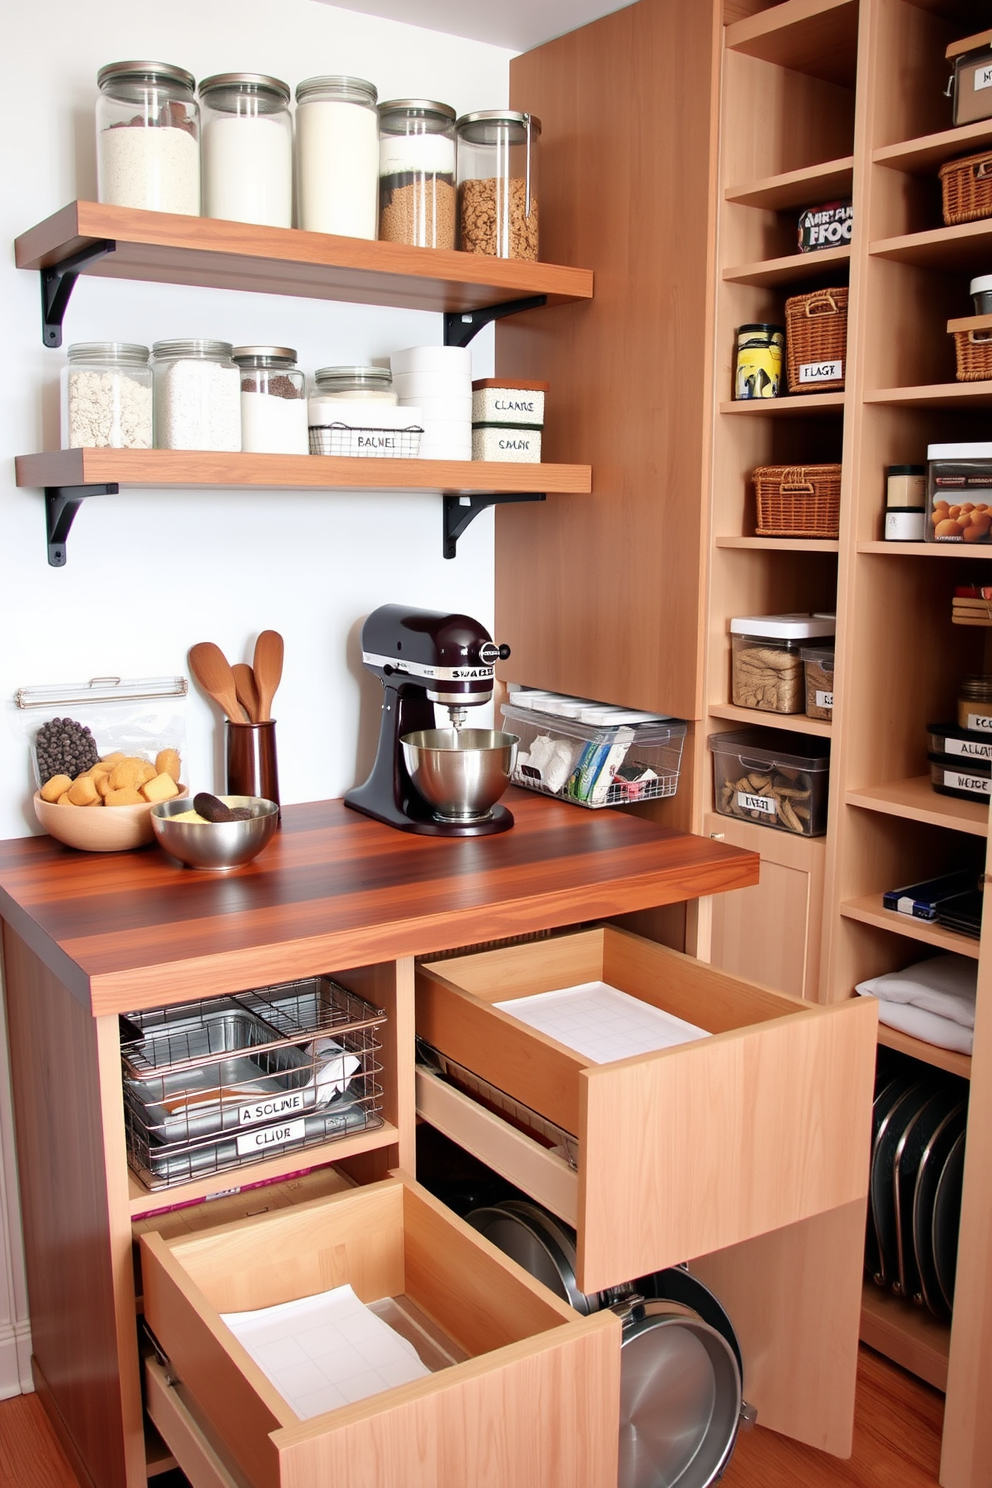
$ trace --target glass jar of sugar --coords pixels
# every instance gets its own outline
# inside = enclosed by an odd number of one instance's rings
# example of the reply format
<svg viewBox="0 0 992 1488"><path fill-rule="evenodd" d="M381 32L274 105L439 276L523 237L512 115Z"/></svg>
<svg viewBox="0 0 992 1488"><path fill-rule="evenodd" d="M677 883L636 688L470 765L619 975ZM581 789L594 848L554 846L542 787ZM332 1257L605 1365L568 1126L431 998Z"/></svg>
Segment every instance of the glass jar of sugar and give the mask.
<svg viewBox="0 0 992 1488"><path fill-rule="evenodd" d="M152 375L147 347L135 343L76 343L67 348L68 360L61 377L62 448L151 448L153 440Z"/></svg>
<svg viewBox="0 0 992 1488"><path fill-rule="evenodd" d="M232 360L233 347L229 343L191 338L155 342L153 348L155 442L157 448L214 451L241 451L241 373Z"/></svg>
<svg viewBox="0 0 992 1488"><path fill-rule="evenodd" d="M378 140L377 90L369 81L346 76L312 77L296 87L298 225L306 230L374 240L377 234L379 145Z"/></svg>
<svg viewBox="0 0 992 1488"><path fill-rule="evenodd" d="M289 106L290 86L277 78L251 73L230 73L211 76L199 83L202 117L203 216L277 227L292 227L292 158L293 132Z"/></svg>
<svg viewBox="0 0 992 1488"><path fill-rule="evenodd" d="M538 142L541 131L540 120L529 114L503 110L481 110L460 117L456 125L460 247L464 251L507 258L536 260L538 256Z"/></svg>
<svg viewBox="0 0 992 1488"><path fill-rule="evenodd" d="M455 136L455 110L440 102L407 98L379 104L379 240L453 250L456 239Z"/></svg>
<svg viewBox="0 0 992 1488"><path fill-rule="evenodd" d="M195 81L191 73L169 63L132 61L109 64L98 71L99 95L96 106L98 200L102 203L186 215L200 215L200 187L199 113L194 91Z"/></svg>
<svg viewBox="0 0 992 1488"><path fill-rule="evenodd" d="M309 450L305 375L296 366L296 351L292 348L259 345L234 347L233 360L240 370L241 446L244 451L283 454L307 454Z"/></svg>
<svg viewBox="0 0 992 1488"><path fill-rule="evenodd" d="M392 385L391 371L386 367L370 366L355 366L328 367L317 370L314 375L314 387L309 400L311 411L318 414L324 404L338 400L349 400L374 401L394 405L398 403L398 396ZM310 423L322 423L321 417L310 417Z"/></svg>

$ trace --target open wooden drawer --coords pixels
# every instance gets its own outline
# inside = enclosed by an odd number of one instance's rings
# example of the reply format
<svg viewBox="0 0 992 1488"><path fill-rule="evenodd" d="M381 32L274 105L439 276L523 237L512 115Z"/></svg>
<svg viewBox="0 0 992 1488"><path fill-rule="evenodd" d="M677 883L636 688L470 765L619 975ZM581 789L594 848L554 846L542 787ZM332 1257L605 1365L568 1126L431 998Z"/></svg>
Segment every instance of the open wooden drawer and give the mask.
<svg viewBox="0 0 992 1488"><path fill-rule="evenodd" d="M196 1488L230 1482L260 1488L553 1488L565 1482L615 1488L617 1475L620 1323L611 1312L582 1318L416 1185L401 1176L183 1238L141 1237L145 1319L166 1359L172 1389L166 1393L159 1370L148 1397L154 1420ZM363 1302L395 1297L461 1360L420 1379L304 1421L298 1417L220 1318L218 1313L255 1309L324 1291L349 1282Z"/></svg>
<svg viewBox="0 0 992 1488"><path fill-rule="evenodd" d="M417 1068L418 1113L574 1226L578 1233L578 1282L583 1291L596 1291L729 1246L866 1196L877 1009L869 998L815 1006L723 973L697 960L614 928L605 928L421 965L417 971L417 1034L442 1054L578 1139L578 1169L441 1078ZM607 1064L595 1064L491 1004L598 980L706 1029L712 1037Z"/></svg>

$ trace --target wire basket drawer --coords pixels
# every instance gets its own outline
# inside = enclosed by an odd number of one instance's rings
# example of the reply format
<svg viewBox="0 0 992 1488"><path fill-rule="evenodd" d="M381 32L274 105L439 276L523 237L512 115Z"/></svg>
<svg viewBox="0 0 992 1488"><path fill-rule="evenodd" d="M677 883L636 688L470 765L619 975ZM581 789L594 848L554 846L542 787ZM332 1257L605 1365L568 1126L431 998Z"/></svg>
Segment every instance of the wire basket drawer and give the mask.
<svg viewBox="0 0 992 1488"><path fill-rule="evenodd" d="M593 726L531 708L515 707L512 702L502 705L502 712L520 741L512 783L587 808L617 807L672 796L677 792L686 722L672 718L631 726Z"/></svg>
<svg viewBox="0 0 992 1488"><path fill-rule="evenodd" d="M324 975L232 995L135 1013L121 1019L121 1048L126 1132L130 1165L149 1189L158 1189L382 1125L382 1090L379 1084L379 1031L386 1015Z"/></svg>

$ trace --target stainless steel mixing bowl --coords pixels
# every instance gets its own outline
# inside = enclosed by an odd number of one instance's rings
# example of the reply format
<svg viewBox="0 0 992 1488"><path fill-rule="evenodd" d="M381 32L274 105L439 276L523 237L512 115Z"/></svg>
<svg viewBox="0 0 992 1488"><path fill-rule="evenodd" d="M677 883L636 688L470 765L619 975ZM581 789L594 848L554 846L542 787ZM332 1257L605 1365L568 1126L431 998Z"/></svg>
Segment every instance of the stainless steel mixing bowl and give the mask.
<svg viewBox="0 0 992 1488"><path fill-rule="evenodd" d="M172 819L191 809L192 801L178 798L155 804L151 813L153 830L160 846L188 867L211 871L227 871L244 865L256 857L270 841L278 825L279 809L277 804L259 797L227 795L218 798L228 805L249 807L253 813L251 819L228 822L183 822Z"/></svg>
<svg viewBox="0 0 992 1488"><path fill-rule="evenodd" d="M433 729L407 734L401 740L405 765L414 787L434 807L436 816L442 821L463 822L485 819L508 785L515 764L518 736L500 731L472 729Z"/></svg>

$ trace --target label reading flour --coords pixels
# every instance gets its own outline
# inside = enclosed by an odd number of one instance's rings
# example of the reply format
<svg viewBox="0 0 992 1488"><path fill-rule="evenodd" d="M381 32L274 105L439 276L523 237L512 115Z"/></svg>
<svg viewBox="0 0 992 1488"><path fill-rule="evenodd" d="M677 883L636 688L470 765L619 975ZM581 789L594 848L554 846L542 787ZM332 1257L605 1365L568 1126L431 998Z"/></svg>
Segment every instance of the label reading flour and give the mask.
<svg viewBox="0 0 992 1488"><path fill-rule="evenodd" d="M292 1092L286 1092L241 1106L238 1111L238 1126L244 1126L265 1121L271 1121L307 1109L307 1093L303 1090Z"/></svg>
<svg viewBox="0 0 992 1488"><path fill-rule="evenodd" d="M992 86L992 64L981 68L977 69L974 75L973 87L975 92L983 90Z"/></svg>
<svg viewBox="0 0 992 1488"><path fill-rule="evenodd" d="M944 782L945 786L970 793L988 796L992 795L992 778L988 777L964 774L945 769L944 774Z"/></svg>
<svg viewBox="0 0 992 1488"><path fill-rule="evenodd" d="M843 360L834 360L799 365L799 384L810 384L825 381L841 380L843 376Z"/></svg>
<svg viewBox="0 0 992 1488"><path fill-rule="evenodd" d="M815 695L815 704L817 708L826 709L832 709L833 705L833 695L832 691L826 691L816 690Z"/></svg>
<svg viewBox="0 0 992 1488"><path fill-rule="evenodd" d="M992 759L992 741L987 743L947 737L944 741L944 752L953 755L987 760Z"/></svg>
<svg viewBox="0 0 992 1488"><path fill-rule="evenodd" d="M776 814L776 802L774 798L768 798L744 792L738 791L736 797L738 806L747 811L755 811L773 816Z"/></svg>
<svg viewBox="0 0 992 1488"><path fill-rule="evenodd" d="M236 1138L239 1157L258 1154L295 1140L302 1140L305 1136L305 1117L298 1120L266 1127L244 1133Z"/></svg>
<svg viewBox="0 0 992 1488"><path fill-rule="evenodd" d="M992 715L988 714L975 714L969 713L967 716L967 729L972 731L992 733Z"/></svg>

